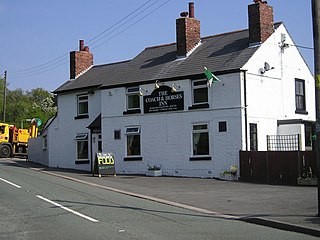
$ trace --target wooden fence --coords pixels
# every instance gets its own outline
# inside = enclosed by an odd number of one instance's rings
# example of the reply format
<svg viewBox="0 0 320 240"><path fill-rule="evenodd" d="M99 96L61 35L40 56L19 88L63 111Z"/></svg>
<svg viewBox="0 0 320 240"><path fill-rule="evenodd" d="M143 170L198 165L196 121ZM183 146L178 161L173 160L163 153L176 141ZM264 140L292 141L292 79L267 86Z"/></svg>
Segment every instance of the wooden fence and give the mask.
<svg viewBox="0 0 320 240"><path fill-rule="evenodd" d="M317 175L316 158L315 152L311 151L240 151L240 181L257 183L261 183L283 185L297 185L297 178L303 175L303 169L307 168L307 169L311 168L313 175L316 176Z"/></svg>

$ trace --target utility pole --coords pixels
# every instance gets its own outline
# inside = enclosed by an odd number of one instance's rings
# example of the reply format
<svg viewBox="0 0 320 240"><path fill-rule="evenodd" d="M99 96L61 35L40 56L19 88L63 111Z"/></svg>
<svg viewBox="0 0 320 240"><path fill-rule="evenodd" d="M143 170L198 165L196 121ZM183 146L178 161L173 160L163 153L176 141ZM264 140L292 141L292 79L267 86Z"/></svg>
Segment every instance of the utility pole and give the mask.
<svg viewBox="0 0 320 240"><path fill-rule="evenodd" d="M5 71L4 74L4 82L3 97L3 121L5 124L6 118L6 93L7 95L6 91L7 87L6 88L7 83L6 85L7 79L7 71Z"/></svg>
<svg viewBox="0 0 320 240"><path fill-rule="evenodd" d="M315 129L316 135L316 148L317 169L318 185L318 215L320 218L320 45L319 41L320 25L320 4L319 0L312 0L312 6L313 28L314 51L314 58L315 80L315 89L316 111L316 125Z"/></svg>

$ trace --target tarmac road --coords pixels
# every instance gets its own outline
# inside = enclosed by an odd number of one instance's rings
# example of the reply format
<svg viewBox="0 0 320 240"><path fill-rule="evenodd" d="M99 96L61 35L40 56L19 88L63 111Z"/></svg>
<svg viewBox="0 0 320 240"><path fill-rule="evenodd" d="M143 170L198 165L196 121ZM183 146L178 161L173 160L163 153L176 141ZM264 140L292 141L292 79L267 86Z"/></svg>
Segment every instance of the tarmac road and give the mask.
<svg viewBox="0 0 320 240"><path fill-rule="evenodd" d="M120 186L129 188L137 192L145 190L153 181L163 185L160 189L150 194L159 195L164 198L163 192L172 192L176 190L175 198L180 195L179 201L189 194L189 200L195 198L201 202L205 202L201 197L202 188L210 187L210 185L195 185L198 181L194 179L157 178L150 178L134 176L126 176L95 178L90 177L87 173L72 172L55 169L49 169L45 172L24 167L18 167L22 164L31 164L22 161L0 160L0 197L1 201L0 210L2 217L0 223L0 239L45 239L73 239L99 239L108 237L108 239L317 239L312 236L269 228L234 220L221 219L212 215L189 210L123 194L92 185L70 180L52 175L58 173L67 177L77 177L81 181L90 179L93 184ZM167 181L172 182L179 180L179 184L164 185ZM234 185L233 189L237 189L236 183L225 183ZM215 199L207 199L207 201L215 203ZM189 188L184 184L189 181ZM230 194L228 199L232 201ZM225 196L220 195L222 200Z"/></svg>

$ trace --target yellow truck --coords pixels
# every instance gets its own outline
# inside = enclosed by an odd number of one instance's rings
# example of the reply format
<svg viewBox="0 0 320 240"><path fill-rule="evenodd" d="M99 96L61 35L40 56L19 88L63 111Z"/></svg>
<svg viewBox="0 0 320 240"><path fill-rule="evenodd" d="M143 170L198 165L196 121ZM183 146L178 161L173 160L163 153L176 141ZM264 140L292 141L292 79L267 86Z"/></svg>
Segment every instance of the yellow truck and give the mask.
<svg viewBox="0 0 320 240"><path fill-rule="evenodd" d="M17 156L23 157L27 157L28 141L28 139L32 137L36 137L38 133L37 122L38 121L35 121L31 122L31 127L28 129L20 129L13 125L11 125L4 123L0 123L0 157L3 158L7 158Z"/></svg>

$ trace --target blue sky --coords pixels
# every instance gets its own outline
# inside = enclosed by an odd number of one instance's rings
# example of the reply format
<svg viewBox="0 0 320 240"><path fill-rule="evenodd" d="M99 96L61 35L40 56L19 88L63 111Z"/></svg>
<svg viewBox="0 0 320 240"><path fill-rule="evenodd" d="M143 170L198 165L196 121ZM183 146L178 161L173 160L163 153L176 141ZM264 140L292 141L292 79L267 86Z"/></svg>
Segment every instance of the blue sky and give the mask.
<svg viewBox="0 0 320 240"><path fill-rule="evenodd" d="M0 0L0 28L1 32L0 69L0 76L3 77L3 71L8 70L9 89L13 90L17 88L28 90L39 87L52 91L69 79L69 52L78 48L79 39L84 39L94 56L94 64L98 65L132 59L146 47L175 42L175 20L182 11L188 11L188 0L92 0L88 1L76 0ZM201 37L242 29L248 28L247 7L253 0L230 0L226 1L210 0L194 0L195 6L195 17L201 21ZM274 22L283 21L296 44L308 48L299 48L313 74L313 50L307 49L313 47L312 30L311 0L268 0L268 4L274 7ZM105 31L105 33L97 38L93 38ZM120 24L116 24L127 16ZM135 12L140 6L144 6Z"/></svg>

